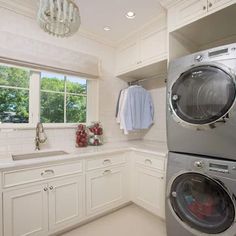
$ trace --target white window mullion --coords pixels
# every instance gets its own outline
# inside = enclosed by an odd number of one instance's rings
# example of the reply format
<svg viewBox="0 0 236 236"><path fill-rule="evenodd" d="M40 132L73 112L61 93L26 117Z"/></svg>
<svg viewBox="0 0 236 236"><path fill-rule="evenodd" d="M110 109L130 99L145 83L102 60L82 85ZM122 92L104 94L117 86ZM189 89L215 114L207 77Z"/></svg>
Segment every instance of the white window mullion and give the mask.
<svg viewBox="0 0 236 236"><path fill-rule="evenodd" d="M66 79L66 75L64 78L64 123L67 123L67 88L66 84L67 80Z"/></svg>
<svg viewBox="0 0 236 236"><path fill-rule="evenodd" d="M30 76L29 95L29 123L35 125L40 121L40 72L32 71L31 72Z"/></svg>

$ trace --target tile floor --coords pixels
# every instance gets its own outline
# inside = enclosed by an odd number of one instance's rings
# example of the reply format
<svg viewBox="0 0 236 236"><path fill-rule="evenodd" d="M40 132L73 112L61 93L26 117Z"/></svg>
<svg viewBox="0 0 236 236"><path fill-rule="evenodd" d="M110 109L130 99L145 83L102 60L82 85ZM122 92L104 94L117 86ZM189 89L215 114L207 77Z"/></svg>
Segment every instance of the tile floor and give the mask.
<svg viewBox="0 0 236 236"><path fill-rule="evenodd" d="M128 235L135 236L166 236L165 223L155 216L133 204L101 218L85 225L79 228L62 235L65 236L130 236Z"/></svg>

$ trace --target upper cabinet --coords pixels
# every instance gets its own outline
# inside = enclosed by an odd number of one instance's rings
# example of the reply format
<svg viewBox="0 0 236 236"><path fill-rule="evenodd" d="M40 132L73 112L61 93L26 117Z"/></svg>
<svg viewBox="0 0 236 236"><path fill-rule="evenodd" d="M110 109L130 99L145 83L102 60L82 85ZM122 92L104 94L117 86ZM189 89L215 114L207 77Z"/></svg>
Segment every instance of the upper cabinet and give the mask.
<svg viewBox="0 0 236 236"><path fill-rule="evenodd" d="M222 9L232 4L236 3L236 0L184 0L177 2L179 3L171 7L168 11L168 30L171 32L182 27L191 23L214 12Z"/></svg>
<svg viewBox="0 0 236 236"><path fill-rule="evenodd" d="M120 45L117 49L116 56L116 75L118 76L143 67L166 59L167 57L167 34L166 21L166 17L163 16L163 18L161 18L157 21L152 22L140 31L120 43Z"/></svg>
<svg viewBox="0 0 236 236"><path fill-rule="evenodd" d="M184 25L196 20L201 17L207 14L207 0L185 0L183 1L182 1L177 5L171 8L168 12L168 22L169 30L171 31Z"/></svg>

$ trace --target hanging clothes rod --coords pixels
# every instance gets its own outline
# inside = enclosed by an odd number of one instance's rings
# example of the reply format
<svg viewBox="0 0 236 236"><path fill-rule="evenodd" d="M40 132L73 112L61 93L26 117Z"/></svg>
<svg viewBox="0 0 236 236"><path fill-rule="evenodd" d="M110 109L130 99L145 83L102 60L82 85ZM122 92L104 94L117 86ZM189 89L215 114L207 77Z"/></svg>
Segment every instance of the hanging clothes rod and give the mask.
<svg viewBox="0 0 236 236"><path fill-rule="evenodd" d="M167 80L167 74L160 74L162 75L157 75L143 79L141 79L129 82L128 83L129 86L134 85L136 85L142 82L149 81L147 80L152 80L157 78L161 79L159 78L163 78L166 84Z"/></svg>

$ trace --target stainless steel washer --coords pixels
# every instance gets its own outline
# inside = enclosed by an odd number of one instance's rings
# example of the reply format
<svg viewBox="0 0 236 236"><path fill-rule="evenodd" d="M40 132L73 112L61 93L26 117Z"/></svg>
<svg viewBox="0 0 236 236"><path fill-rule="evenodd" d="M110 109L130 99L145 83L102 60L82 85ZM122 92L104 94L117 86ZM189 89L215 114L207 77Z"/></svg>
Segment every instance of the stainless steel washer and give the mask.
<svg viewBox="0 0 236 236"><path fill-rule="evenodd" d="M209 50L204 51L174 60L170 64L168 76L167 91L167 125L168 147L170 151L184 153L191 153L231 159L236 160L236 106L235 102L236 96L236 44L232 44L225 46L219 47Z"/></svg>
<svg viewBox="0 0 236 236"><path fill-rule="evenodd" d="M236 184L236 161L230 161L214 159L193 155L173 153L169 153L168 159L167 176L166 225L167 223L167 236L174 236L178 235L185 236L207 236L211 235L224 236L236 236L236 230L235 208Z"/></svg>

